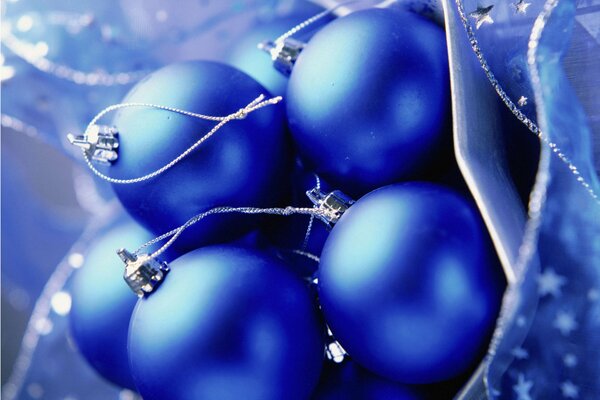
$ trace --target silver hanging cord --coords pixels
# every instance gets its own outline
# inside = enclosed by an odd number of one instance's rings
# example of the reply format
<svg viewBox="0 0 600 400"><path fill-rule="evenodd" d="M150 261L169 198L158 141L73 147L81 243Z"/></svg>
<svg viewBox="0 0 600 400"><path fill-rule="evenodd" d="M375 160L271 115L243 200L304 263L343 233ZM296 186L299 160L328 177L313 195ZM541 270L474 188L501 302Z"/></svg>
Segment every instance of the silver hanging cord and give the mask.
<svg viewBox="0 0 600 400"><path fill-rule="evenodd" d="M283 43L284 41L310 25L327 16L333 12L338 8L348 3L354 2L357 0L353 0L348 2L342 3L327 9L313 16L298 24L274 40L274 43Z"/></svg>
<svg viewBox="0 0 600 400"><path fill-rule="evenodd" d="M171 237L164 245L150 255L151 258L157 258L169 248L186 229L208 216L216 214L238 213L247 214L263 214L287 216L295 214L303 214L316 216L322 219L326 219L331 215L327 209L290 207L280 208L267 208L245 207L217 207L202 213L198 214L190 219L184 224L156 238L149 241L138 248L133 254L140 255L143 249L167 238Z"/></svg>
<svg viewBox="0 0 600 400"><path fill-rule="evenodd" d="M87 165L94 174L104 180L114 184L130 184L142 182L152 178L164 172L172 167L186 157L199 146L215 134L219 129L232 120L244 119L250 113L267 106L276 104L283 100L281 96L274 97L266 100L262 94L255 99L243 108L227 116L210 116L166 106L149 103L122 103L109 106L97 114L88 125L83 136L76 137L70 134L68 138L71 143L82 147L82 152ZM128 179L119 179L110 177L102 173L93 165L92 160L94 156L94 147L98 143L90 143L86 141L90 134L98 130L97 122L105 115L116 110L132 107L142 107L158 109L200 119L214 121L219 121L210 131L166 165L150 173L140 177ZM112 148L117 149L118 144ZM112 135L116 135L116 130Z"/></svg>
<svg viewBox="0 0 600 400"><path fill-rule="evenodd" d="M149 241L138 248L133 254L140 255L142 250L147 247L168 238L170 238L163 246L150 255L151 258L156 258L162 254L187 228L208 216L215 214L235 213L250 214L265 214L287 216L297 214L304 214L319 218L322 221L331 229L337 223L341 217L355 201L350 198L340 191L336 190L329 193L324 193L320 191L320 184L319 188L315 188L307 192L307 194L315 206L311 208L303 207L267 208L247 207L228 207L230 206L217 207L198 214L189 219L186 223L156 238Z"/></svg>
<svg viewBox="0 0 600 400"><path fill-rule="evenodd" d="M170 270L168 264L159 260L158 257L169 248L180 235L189 227L210 215L230 213L282 215L303 214L317 215L322 219L327 217L328 211L324 209L308 208L296 208L292 207L280 208L229 207L217 207L190 218L185 224L146 243L132 253L122 247L116 252L125 265L124 274L124 280L130 288L137 296L142 297L150 295L162 284ZM161 247L151 254L142 253L142 249L170 237L170 239Z"/></svg>
<svg viewBox="0 0 600 400"><path fill-rule="evenodd" d="M133 292L141 297L151 294L164 280L170 270L167 263L162 262L157 258L168 249L186 229L210 215L231 213L254 214L265 214L287 216L295 214L303 214L318 218L331 227L339 220L341 216L354 201L349 198L339 191L335 191L329 194L325 194L316 189L309 191L319 197L313 208L288 207L282 208L231 207L217 207L198 214L182 225L144 244L132 253L125 249L119 249L117 253L125 265L124 279ZM156 251L150 254L142 252L145 248L168 238L171 238ZM306 255L310 254L300 250L298 254ZM315 257L317 262L319 258Z"/></svg>
<svg viewBox="0 0 600 400"><path fill-rule="evenodd" d="M300 250L304 252L307 249L310 237L311 234L315 216L314 215L310 215L310 216L307 228L301 249ZM314 174L316 184L314 189L315 189L319 191L321 190L321 182L319 176L316 174Z"/></svg>

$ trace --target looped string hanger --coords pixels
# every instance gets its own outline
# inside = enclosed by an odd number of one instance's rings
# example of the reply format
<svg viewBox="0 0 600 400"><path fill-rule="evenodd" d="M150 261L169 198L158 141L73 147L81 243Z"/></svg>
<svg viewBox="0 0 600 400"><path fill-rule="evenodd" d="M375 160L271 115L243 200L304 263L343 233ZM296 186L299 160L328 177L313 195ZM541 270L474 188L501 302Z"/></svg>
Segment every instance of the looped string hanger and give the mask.
<svg viewBox="0 0 600 400"><path fill-rule="evenodd" d="M291 253L299 255L307 258L317 263L320 263L320 257L307 251L302 250L298 249L293 249L289 251L291 252Z"/></svg>
<svg viewBox="0 0 600 400"><path fill-rule="evenodd" d="M119 179L108 176L98 170L93 164L89 156L84 149L82 152L86 163L90 169L95 175L104 180L114 184L130 184L137 183L148 180L164 172L172 167L186 157L199 146L215 134L221 128L229 122L233 120L243 119L252 112L267 106L276 104L283 100L281 96L275 97L265 100L265 96L261 94L246 106L233 113L226 116L213 116L205 115L171 107L149 103L121 103L109 106L98 113L91 121L86 128L86 133L90 131L102 117L109 113L123 108L142 107L158 109L200 119L219 122L211 130L170 162L162 167L152 172L140 177L127 179Z"/></svg>
<svg viewBox="0 0 600 400"><path fill-rule="evenodd" d="M306 232L304 238L302 246L300 250L303 252L305 252L308 246L309 239L312 232L312 228L314 223L315 216L314 215L310 215L310 216ZM315 189L320 190L321 190L321 182L319 176L316 174L314 174L316 184Z"/></svg>
<svg viewBox="0 0 600 400"><path fill-rule="evenodd" d="M330 14L343 4L339 4L339 5L332 7L321 12L309 18L298 24L274 40L275 44L283 43L287 39L296 34L296 33ZM352 3L357 0L353 0Z"/></svg>
<svg viewBox="0 0 600 400"><path fill-rule="evenodd" d="M324 217L328 216L328 212L322 209L314 208L287 207L283 208L267 208L245 207L229 207L226 206L214 208L190 218L186 223L162 235L147 242L134 251L134 255L140 255L141 251L148 247L165 239L171 237L164 245L150 255L154 260L167 250L186 229L205 218L211 215L218 214L239 213L246 214L259 214L287 216L297 214L302 214L314 216Z"/></svg>
<svg viewBox="0 0 600 400"><path fill-rule="evenodd" d="M287 39L294 35L301 30L316 22L332 13L338 9L349 4L354 3L361 1L362 0L350 0L338 4L327 9L309 18L298 24L274 40L274 44L281 44Z"/></svg>

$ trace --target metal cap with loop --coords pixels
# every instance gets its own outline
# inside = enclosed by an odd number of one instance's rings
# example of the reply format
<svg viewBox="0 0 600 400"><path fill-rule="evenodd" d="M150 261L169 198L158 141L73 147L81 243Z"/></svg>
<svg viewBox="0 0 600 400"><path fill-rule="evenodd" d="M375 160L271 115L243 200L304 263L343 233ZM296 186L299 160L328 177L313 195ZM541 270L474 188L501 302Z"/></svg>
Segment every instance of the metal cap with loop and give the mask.
<svg viewBox="0 0 600 400"><path fill-rule="evenodd" d="M324 193L317 187L305 192L308 197L318 210L322 211L322 213L316 216L327 225L331 229L338 221L344 213L355 201L340 191L336 190L329 193Z"/></svg>
<svg viewBox="0 0 600 400"><path fill-rule="evenodd" d="M286 76L289 76L297 59L305 46L305 43L291 38L287 38L283 40L269 41L261 42L258 46L258 48L270 54L273 61L273 67Z"/></svg>
<svg viewBox="0 0 600 400"><path fill-rule="evenodd" d="M162 283L165 277L170 270L167 263L159 261L147 254L136 255L125 249L119 249L117 253L125 265L124 279L133 292L142 297L151 293Z"/></svg>
<svg viewBox="0 0 600 400"><path fill-rule="evenodd" d="M343 3L335 6L329 9L325 10L293 27L273 41L264 41L258 44L258 48L270 54L274 68L286 76L290 75L296 61L306 45L304 42L291 38L291 36L304 29L315 22L328 15L343 4Z"/></svg>
<svg viewBox="0 0 600 400"><path fill-rule="evenodd" d="M76 136L68 133L67 138L70 143L83 149L88 158L101 164L109 165L118 159L118 154L117 150L119 145L118 133L116 127L105 125L98 125L94 124L89 127L84 134Z"/></svg>

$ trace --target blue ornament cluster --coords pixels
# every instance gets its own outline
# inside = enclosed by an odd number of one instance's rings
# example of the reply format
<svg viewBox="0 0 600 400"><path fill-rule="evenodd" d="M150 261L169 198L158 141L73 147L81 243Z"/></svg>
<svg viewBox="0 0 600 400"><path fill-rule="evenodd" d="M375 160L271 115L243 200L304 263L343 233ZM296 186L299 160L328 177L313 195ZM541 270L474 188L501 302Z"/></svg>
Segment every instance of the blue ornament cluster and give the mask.
<svg viewBox="0 0 600 400"><path fill-rule="evenodd" d="M72 335L82 354L102 376L118 385L136 390L145 399L399 399L450 398L482 359L494 327L505 283L480 216L472 201L457 189L438 184L449 168L449 90L447 56L443 29L418 15L391 9L366 9L329 22L306 42L291 71L285 81L284 103L269 106L227 124L181 162L157 176L132 184L113 183L114 192L137 223L121 224L101 237L73 281ZM133 88L124 103L151 103L207 115L227 116L268 91L252 77L229 65L208 61L191 61L159 69ZM188 229L175 241L167 260L171 271L155 291L137 300L122 281L113 251L122 246L136 247L185 223L190 217L217 207L312 207L304 193L317 187L320 194L339 189L357 200L329 228L314 216L270 217L224 214L211 215ZM119 158L101 171L120 180L144 175L169 163L216 124L151 107L121 109L112 122L119 133ZM333 339L348 353L340 365L328 359L326 349ZM268 81L270 72L257 67L253 57L247 71L257 71Z"/></svg>

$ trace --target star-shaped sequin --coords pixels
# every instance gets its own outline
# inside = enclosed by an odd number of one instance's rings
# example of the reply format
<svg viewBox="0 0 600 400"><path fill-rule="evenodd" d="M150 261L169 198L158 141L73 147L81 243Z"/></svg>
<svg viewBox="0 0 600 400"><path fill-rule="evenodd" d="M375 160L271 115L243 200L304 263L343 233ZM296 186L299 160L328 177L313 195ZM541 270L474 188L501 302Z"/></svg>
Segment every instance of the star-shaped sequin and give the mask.
<svg viewBox="0 0 600 400"><path fill-rule="evenodd" d="M514 6L515 12L515 13L522 14L526 14L527 9L531 4L532 3L528 3L524 0L519 0L515 3L512 3L513 8Z"/></svg>
<svg viewBox="0 0 600 400"><path fill-rule="evenodd" d="M528 98L524 96L522 96L518 99L517 103L519 107L523 107L528 104Z"/></svg>
<svg viewBox="0 0 600 400"><path fill-rule="evenodd" d="M519 374L518 378L518 382L513 387L513 389L517 395L517 400L532 400L530 392L533 386L533 382L525 379L524 374Z"/></svg>
<svg viewBox="0 0 600 400"><path fill-rule="evenodd" d="M555 319L552 325L561 332L564 336L569 336L572 332L578 328L578 324L575 319L573 313L563 311L559 311L557 314Z"/></svg>
<svg viewBox="0 0 600 400"><path fill-rule="evenodd" d="M511 353L515 358L520 360L524 360L529 358L529 354L527 350L522 347L515 347L511 352Z"/></svg>
<svg viewBox="0 0 600 400"><path fill-rule="evenodd" d="M570 381L566 381L561 384L560 388L562 393L563 398L576 399L579 397L579 388Z"/></svg>
<svg viewBox="0 0 600 400"><path fill-rule="evenodd" d="M551 295L555 297L559 297L562 293L561 291L561 287L566 284L567 280L562 276L558 275L552 268L546 268L544 272L539 275L537 279L538 287L538 294L542 297L546 295Z"/></svg>
<svg viewBox="0 0 600 400"><path fill-rule="evenodd" d="M492 10L494 6L490 5L491 6L484 7L478 6L476 10L468 15L475 19L476 29L478 29L485 23L491 24L494 22L490 15Z"/></svg>

